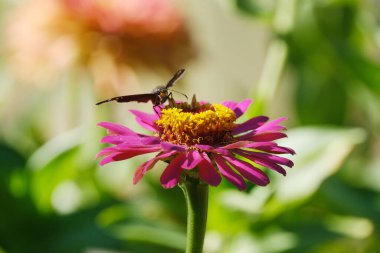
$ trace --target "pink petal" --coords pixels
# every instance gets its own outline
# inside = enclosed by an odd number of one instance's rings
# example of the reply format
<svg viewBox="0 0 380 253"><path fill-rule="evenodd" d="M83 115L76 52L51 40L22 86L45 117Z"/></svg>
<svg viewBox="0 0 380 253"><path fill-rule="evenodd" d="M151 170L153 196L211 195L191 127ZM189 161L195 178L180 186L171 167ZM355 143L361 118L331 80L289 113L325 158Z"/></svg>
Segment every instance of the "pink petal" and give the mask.
<svg viewBox="0 0 380 253"><path fill-rule="evenodd" d="M219 148L215 148L212 150L208 152L218 154L224 155L228 155L230 154L229 150L225 149L223 148L225 147L221 147Z"/></svg>
<svg viewBox="0 0 380 253"><path fill-rule="evenodd" d="M222 103L225 106L229 108L234 111L237 118L239 118L248 108L252 102L254 100L250 99L246 99L240 102L230 101L226 101Z"/></svg>
<svg viewBox="0 0 380 253"><path fill-rule="evenodd" d="M268 152L268 153L281 154L295 154L294 150L293 150L289 148L278 146L276 143L272 142L262 142L242 141L237 141L237 142L224 146L223 149L227 149L228 150L233 149L246 148L255 149Z"/></svg>
<svg viewBox="0 0 380 253"><path fill-rule="evenodd" d="M214 148L213 146L200 144L196 144L195 146L194 144L194 147L202 151L209 151L211 152Z"/></svg>
<svg viewBox="0 0 380 253"><path fill-rule="evenodd" d="M284 175L285 177L286 173L286 170L282 167L274 162L268 161L264 159L260 159L256 156L249 154L240 150L235 150L235 153L248 159L255 163L265 167L276 171Z"/></svg>
<svg viewBox="0 0 380 253"><path fill-rule="evenodd" d="M246 147L248 145L252 143L251 141L237 141L237 142L223 146L223 149L233 149Z"/></svg>
<svg viewBox="0 0 380 253"><path fill-rule="evenodd" d="M179 165L183 168L187 170L193 169L195 167L201 162L202 158L198 151L196 150L192 150L187 152L186 153L186 159L183 164Z"/></svg>
<svg viewBox="0 0 380 253"><path fill-rule="evenodd" d="M203 158L199 164L198 163L199 173L199 177L204 181L209 184L213 186L215 186L219 185L222 179L221 177L215 168L212 164L211 160L209 158L206 153L201 153L202 158Z"/></svg>
<svg viewBox="0 0 380 253"><path fill-rule="evenodd" d="M145 151L149 153L161 150L161 146L156 144L152 145L146 145L138 144L130 143L132 144L124 143L122 144L117 145L113 147L112 147L115 151L120 152L127 152L135 150Z"/></svg>
<svg viewBox="0 0 380 253"><path fill-rule="evenodd" d="M246 188L246 184L243 178L231 169L231 168L224 160L221 156L217 155L214 154L213 156L216 163L221 173L227 180L233 184L238 187L239 190L243 190Z"/></svg>
<svg viewBox="0 0 380 253"><path fill-rule="evenodd" d="M253 156L251 157L255 157L258 159L264 160L269 162L273 162L279 164L284 165L291 168L292 167L294 166L294 163L290 160L286 158L278 156L272 154L268 154L260 152L261 153L255 152L250 152L248 151L244 153L246 153L249 155Z"/></svg>
<svg viewBox="0 0 380 253"><path fill-rule="evenodd" d="M186 146L182 145L179 145L168 142L161 142L161 145L162 149L167 150L165 151L170 151L185 152L187 150Z"/></svg>
<svg viewBox="0 0 380 253"><path fill-rule="evenodd" d="M137 151L143 153L149 153L158 151L161 149L160 145L150 145L130 144L121 144L116 146L103 148L96 156L96 158L114 153L124 153L133 152Z"/></svg>
<svg viewBox="0 0 380 253"><path fill-rule="evenodd" d="M281 122L287 119L288 118L282 117L269 122L257 128L255 132L257 134L265 132L275 132L280 131L285 129L286 128L278 124Z"/></svg>
<svg viewBox="0 0 380 253"><path fill-rule="evenodd" d="M196 148L202 151L206 151L210 153L214 153L218 154L227 155L229 154L229 151L223 147L218 148L208 145L197 145L199 144L195 145L195 149Z"/></svg>
<svg viewBox="0 0 380 253"><path fill-rule="evenodd" d="M120 153L113 153L113 154L106 157L101 160L99 164L101 165L99 166L103 166L108 163L116 161L115 159L114 161L114 157L120 155Z"/></svg>
<svg viewBox="0 0 380 253"><path fill-rule="evenodd" d="M115 147L112 147L114 150L111 155L108 156L102 159L99 164L102 166L108 163L116 161L125 160L133 157L136 156L149 153L156 152L160 150L160 148L145 148L147 149L141 148L131 148L127 150L126 149L121 151L119 151L115 150ZM107 149L107 151L109 150L111 149ZM99 155L102 151L98 154Z"/></svg>
<svg viewBox="0 0 380 253"><path fill-rule="evenodd" d="M230 156L228 156L222 157L229 162L242 176L246 178L250 181L258 185L263 186L267 185L269 183L269 179L267 175L264 172L252 165L247 162L240 160Z"/></svg>
<svg viewBox="0 0 380 253"><path fill-rule="evenodd" d="M127 143L136 143L142 145L146 145L159 144L161 140L157 137L153 136L147 136L141 135L136 137L136 136L116 135L110 135L102 138L101 142L104 143L108 143L118 145L118 144Z"/></svg>
<svg viewBox="0 0 380 253"><path fill-rule="evenodd" d="M232 130L232 134L234 135L243 133L248 131L253 130L261 126L266 122L267 122L269 118L265 116L259 116L250 119L241 124L240 124Z"/></svg>
<svg viewBox="0 0 380 253"><path fill-rule="evenodd" d="M294 155L295 153L295 151L293 149L285 147L279 146L276 143L272 142L250 142L250 144L246 145L246 148L251 148L263 151L270 153L279 154L290 154Z"/></svg>
<svg viewBox="0 0 380 253"><path fill-rule="evenodd" d="M156 132L158 131L155 121L159 119L157 115L155 114L150 114L136 110L130 110L131 113L135 115L136 119L136 120L140 125L146 129L151 131Z"/></svg>
<svg viewBox="0 0 380 253"><path fill-rule="evenodd" d="M232 110L237 106L238 102L233 101L229 100L222 102L222 106L223 105L231 109Z"/></svg>
<svg viewBox="0 0 380 253"><path fill-rule="evenodd" d="M273 146L271 147L259 147L256 149L260 150L276 154L290 154L295 155L296 153L293 149L285 147L279 146Z"/></svg>
<svg viewBox="0 0 380 253"><path fill-rule="evenodd" d="M157 145L161 143L161 141L158 137L154 136L145 136L147 137L143 136L145 137L141 138L141 143L145 145Z"/></svg>
<svg viewBox="0 0 380 253"><path fill-rule="evenodd" d="M126 135L137 136L137 133L127 127L123 126L124 125L108 122L101 122L97 124L97 125L107 129L109 132L109 134L116 135Z"/></svg>
<svg viewBox="0 0 380 253"><path fill-rule="evenodd" d="M141 138L138 136L119 135L108 135L110 136L106 136L101 139L101 143L119 144L123 143L124 142L130 142L139 143L141 142Z"/></svg>
<svg viewBox="0 0 380 253"><path fill-rule="evenodd" d="M134 173L133 184L137 184L142 178L145 174L146 172L153 168L154 165L160 160L162 160L171 156L175 154L177 152L170 152L166 153L162 152L155 157L140 165Z"/></svg>
<svg viewBox="0 0 380 253"><path fill-rule="evenodd" d="M96 156L96 158L97 158L111 154L115 152L114 147L105 147L107 148L103 148Z"/></svg>
<svg viewBox="0 0 380 253"><path fill-rule="evenodd" d="M180 154L171 161L162 174L160 178L161 183L164 188L172 188L178 184L180 177L181 174L184 169L179 166L186 160L186 155L187 154L184 153Z"/></svg>
<svg viewBox="0 0 380 253"><path fill-rule="evenodd" d="M278 132L272 132L270 133L265 133L259 134L251 133L241 136L240 136L235 139L242 140L246 140L260 142L266 142L275 140L286 137L288 136L284 133Z"/></svg>

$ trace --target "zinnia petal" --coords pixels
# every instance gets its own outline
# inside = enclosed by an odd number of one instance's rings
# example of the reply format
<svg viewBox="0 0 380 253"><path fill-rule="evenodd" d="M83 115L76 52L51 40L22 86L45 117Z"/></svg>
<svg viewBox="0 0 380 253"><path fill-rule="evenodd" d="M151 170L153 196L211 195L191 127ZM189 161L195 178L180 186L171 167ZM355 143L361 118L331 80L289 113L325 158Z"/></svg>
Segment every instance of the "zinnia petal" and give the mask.
<svg viewBox="0 0 380 253"><path fill-rule="evenodd" d="M204 181L209 184L213 186L215 186L219 185L222 179L221 177L213 165L211 161L206 153L201 153L202 158L203 158L199 164L198 163L199 173L199 177Z"/></svg>
<svg viewBox="0 0 380 253"><path fill-rule="evenodd" d="M220 154L224 155L228 155L229 153L229 151L224 147L215 147L208 145L195 145L194 147L202 151L212 153Z"/></svg>
<svg viewBox="0 0 380 253"><path fill-rule="evenodd" d="M241 140L246 140L258 142L266 142L275 140L287 137L288 136L284 133L278 132L272 132L268 133L257 134L253 133L248 133L248 134L237 137L236 139Z"/></svg>
<svg viewBox="0 0 380 253"><path fill-rule="evenodd" d="M267 175L264 172L252 165L247 162L240 160L230 156L228 156L222 157L231 164L242 176L246 178L250 181L258 185L263 186L267 185L269 183L269 179Z"/></svg>
<svg viewBox="0 0 380 253"><path fill-rule="evenodd" d="M157 137L153 136L140 136L120 135L110 135L102 138L101 141L103 143L108 143L116 145L124 143L131 143L145 145L159 144L161 140Z"/></svg>
<svg viewBox="0 0 380 253"><path fill-rule="evenodd" d="M101 160L99 164L102 166L110 162L125 160L133 157L136 156L149 153L156 152L160 149L158 148L138 148L140 147L135 148L123 149L119 151L115 150L116 147L112 147L114 150L111 154Z"/></svg>
<svg viewBox="0 0 380 253"><path fill-rule="evenodd" d="M286 158L278 156L272 154L268 154L260 152L261 153L255 152L245 152L250 155L257 158L258 159L264 160L287 166L288 167L293 167L294 163L290 160Z"/></svg>
<svg viewBox="0 0 380 253"><path fill-rule="evenodd" d="M186 158L183 164L179 165L183 168L188 170L192 169L198 165L202 160L202 158L198 151L196 150L191 150L187 152L186 153Z"/></svg>
<svg viewBox="0 0 380 253"><path fill-rule="evenodd" d="M293 149L281 146L278 146L276 143L272 142L251 142L244 147L249 148L251 148L263 151L270 153L279 154L290 154L294 155L295 153L295 151Z"/></svg>
<svg viewBox="0 0 380 253"><path fill-rule="evenodd" d="M127 144L123 144L125 143L111 147L107 147L102 150L97 154L96 158L107 155L114 153L114 154L119 153L128 153L138 151L142 153L142 154L155 152L160 150L160 146L156 144L155 145L151 145L133 144L135 143Z"/></svg>
<svg viewBox="0 0 380 253"><path fill-rule="evenodd" d="M236 142L235 142L231 144L229 144L223 147L223 149L232 149L241 148L249 146L252 142L250 141L238 141Z"/></svg>
<svg viewBox="0 0 380 253"><path fill-rule="evenodd" d="M253 100L251 99L246 99L240 102L230 101L224 101L222 104L227 107L234 111L235 114L238 119L242 114L246 113L245 112L251 104Z"/></svg>
<svg viewBox="0 0 380 253"><path fill-rule="evenodd" d="M187 154L184 153L180 154L171 161L162 174L160 178L161 183L164 188L172 188L178 184L179 180L181 174L184 169L180 166L186 159L186 155Z"/></svg>
<svg viewBox="0 0 380 253"><path fill-rule="evenodd" d="M196 144L195 146L194 144L194 147L200 150L205 151L211 151L215 148L213 146L209 145L200 144Z"/></svg>
<svg viewBox="0 0 380 253"><path fill-rule="evenodd" d="M115 153L114 147L105 147L107 148L103 148L96 156L96 158L97 158L108 155L114 153Z"/></svg>
<svg viewBox="0 0 380 253"><path fill-rule="evenodd" d="M278 124L281 122L287 119L288 118L282 117L277 119L276 119L272 121L266 123L256 129L255 132L257 134L265 132L275 132L280 131L285 129L286 128Z"/></svg>
<svg viewBox="0 0 380 253"><path fill-rule="evenodd" d="M168 142L161 142L161 147L164 149L162 150L171 151L184 152L188 149L183 145L179 145Z"/></svg>
<svg viewBox="0 0 380 253"><path fill-rule="evenodd" d="M149 153L161 150L161 146L159 144L147 145L136 143L123 143L113 147L113 149L117 152L127 152L132 151L137 149L140 150L145 151L148 153Z"/></svg>
<svg viewBox="0 0 380 253"><path fill-rule="evenodd" d="M101 143L107 143L114 144L116 145L127 141L130 142L138 142L140 141L140 137L134 136L115 135L114 135L108 135L110 136L106 136L101 139Z"/></svg>
<svg viewBox="0 0 380 253"><path fill-rule="evenodd" d="M140 165L134 173L133 184L137 184L142 178L145 174L146 172L153 168L153 167L159 160L163 160L175 154L177 152L171 152L165 153L163 152L159 154L155 157Z"/></svg>
<svg viewBox="0 0 380 253"><path fill-rule="evenodd" d="M143 127L148 130L155 132L158 130L156 125L154 122L160 118L155 114L150 114L136 110L130 110L131 113L135 115L136 119L137 122Z"/></svg>
<svg viewBox="0 0 380 253"><path fill-rule="evenodd" d="M221 156L217 155L214 154L213 156L216 163L222 175L230 182L236 186L239 190L243 190L246 188L246 184L243 178L231 169L231 168L224 160Z"/></svg>
<svg viewBox="0 0 380 253"><path fill-rule="evenodd" d="M239 155L244 157L254 162L255 163L270 169L272 169L284 175L285 177L286 173L286 170L282 167L274 162L268 161L265 159L259 158L256 156L251 155L244 152L240 150L235 150L234 152Z"/></svg>
<svg viewBox="0 0 380 253"><path fill-rule="evenodd" d="M234 128L232 132L233 135L240 134L248 131L253 130L261 126L266 122L270 119L269 118L265 116L259 116L248 120Z"/></svg>
<svg viewBox="0 0 380 253"><path fill-rule="evenodd" d="M127 127L124 126L119 124L107 122L101 122L97 124L97 125L102 127L108 130L109 134L116 135L126 135L137 136L137 134L132 130Z"/></svg>

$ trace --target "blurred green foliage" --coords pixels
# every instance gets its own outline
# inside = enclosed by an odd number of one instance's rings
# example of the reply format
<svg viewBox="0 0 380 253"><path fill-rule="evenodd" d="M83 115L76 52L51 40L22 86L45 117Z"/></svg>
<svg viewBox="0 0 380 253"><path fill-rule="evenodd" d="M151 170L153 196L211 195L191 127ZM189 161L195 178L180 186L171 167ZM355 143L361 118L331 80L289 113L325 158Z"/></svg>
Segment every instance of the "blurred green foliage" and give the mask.
<svg viewBox="0 0 380 253"><path fill-rule="evenodd" d="M255 186L244 192L239 192L224 181L220 187L211 189L205 252L271 253L278 252L325 252L338 253L342 252L375 253L380 250L380 161L378 157L380 140L380 69L379 58L380 4L375 0L317 0L313 1L287 0L268 1L250 0L233 0L235 11L265 25L271 36L266 64L258 88L251 91L257 102L250 114L264 113L270 110L285 75L290 76L293 87L286 102L292 107L289 136L284 142L296 150L295 165L286 178L271 173L271 184L263 189ZM58 252L183 252L185 247L186 209L180 189L164 190L157 180L161 168L147 176L140 184L132 188L131 179L134 169L143 159L136 159L104 169L98 167L94 156L101 148L99 141L103 132L99 129L93 130L97 121L114 120L115 115L97 112L87 108L95 102L88 80L73 81L64 79L59 87L26 96L14 113L8 113L13 105L8 96L0 96L2 107L0 116L3 123L0 134L0 251L9 253ZM5 83L12 79L2 61L0 76L4 93L17 97ZM49 129L57 126L50 122L58 122L74 129L55 133ZM55 100L56 94L63 91L68 101ZM55 113L45 118L49 106ZM0 2L0 8L3 13L6 8ZM79 117L82 110L87 117ZM61 111L60 105L69 108Z"/></svg>

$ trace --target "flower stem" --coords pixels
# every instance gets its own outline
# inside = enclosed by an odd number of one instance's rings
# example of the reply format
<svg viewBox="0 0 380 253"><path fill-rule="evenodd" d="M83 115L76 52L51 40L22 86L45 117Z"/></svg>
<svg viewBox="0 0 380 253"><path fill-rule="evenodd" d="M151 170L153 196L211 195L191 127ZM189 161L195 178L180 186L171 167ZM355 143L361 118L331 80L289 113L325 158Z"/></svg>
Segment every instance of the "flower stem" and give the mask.
<svg viewBox="0 0 380 253"><path fill-rule="evenodd" d="M208 198L208 185L200 183L200 180L189 178L180 183L180 186L183 191L186 200L187 208L187 238L186 253L202 253L207 220Z"/></svg>

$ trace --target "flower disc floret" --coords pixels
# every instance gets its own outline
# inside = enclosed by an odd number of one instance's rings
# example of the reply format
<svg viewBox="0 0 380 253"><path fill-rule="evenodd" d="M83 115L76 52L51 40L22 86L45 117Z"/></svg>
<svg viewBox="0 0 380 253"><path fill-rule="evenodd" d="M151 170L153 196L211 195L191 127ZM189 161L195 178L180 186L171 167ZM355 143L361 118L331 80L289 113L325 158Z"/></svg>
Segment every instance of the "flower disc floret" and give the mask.
<svg viewBox="0 0 380 253"><path fill-rule="evenodd" d="M156 121L159 131L159 136L162 141L167 141L176 144L181 144L189 146L197 144L208 144L210 145L218 143L225 143L231 140L232 137L231 132L233 128L236 117L235 113L229 108L220 104L208 104L208 105L200 107L202 110L189 111L184 109L175 107L171 108L170 107L162 110L160 119Z"/></svg>

